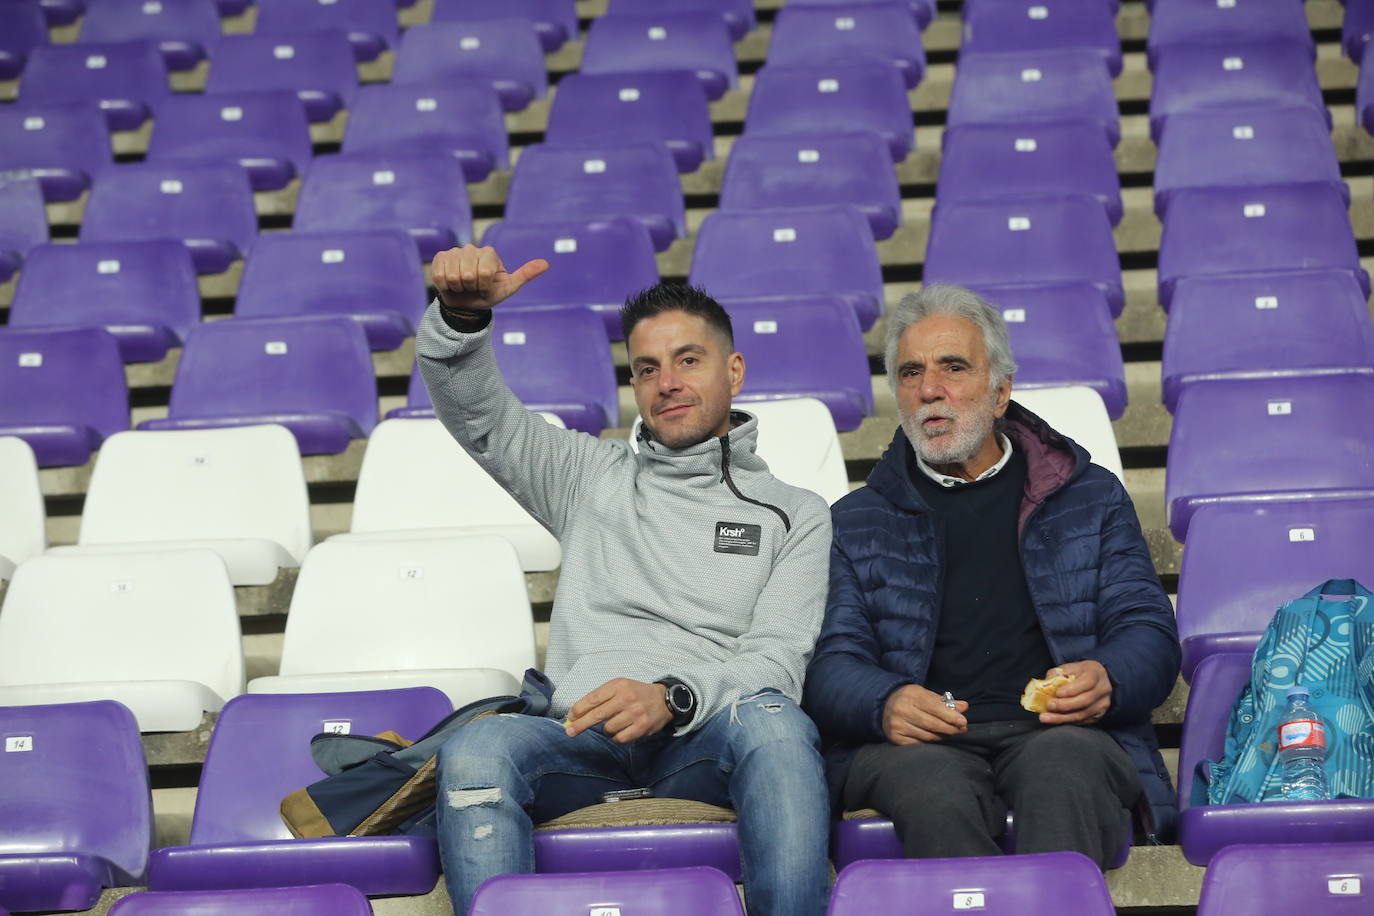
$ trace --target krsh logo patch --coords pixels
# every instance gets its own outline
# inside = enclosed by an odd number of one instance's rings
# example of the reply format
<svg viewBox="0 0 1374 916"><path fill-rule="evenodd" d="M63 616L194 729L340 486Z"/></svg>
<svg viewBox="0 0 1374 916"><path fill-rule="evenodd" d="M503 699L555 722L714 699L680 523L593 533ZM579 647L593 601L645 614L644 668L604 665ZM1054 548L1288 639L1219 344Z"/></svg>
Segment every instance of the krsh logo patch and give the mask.
<svg viewBox="0 0 1374 916"><path fill-rule="evenodd" d="M714 552L754 556L758 555L761 542L761 526L749 524L728 522L716 522Z"/></svg>

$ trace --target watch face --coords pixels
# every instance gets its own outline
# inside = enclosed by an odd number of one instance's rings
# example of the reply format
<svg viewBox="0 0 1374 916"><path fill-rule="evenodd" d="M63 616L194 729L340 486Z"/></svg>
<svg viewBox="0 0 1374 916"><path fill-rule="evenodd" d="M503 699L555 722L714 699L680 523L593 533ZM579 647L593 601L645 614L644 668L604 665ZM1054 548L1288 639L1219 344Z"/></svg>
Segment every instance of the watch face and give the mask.
<svg viewBox="0 0 1374 916"><path fill-rule="evenodd" d="M668 695L669 702L675 711L683 714L691 710L693 697L689 688L681 684L675 684L670 689Z"/></svg>

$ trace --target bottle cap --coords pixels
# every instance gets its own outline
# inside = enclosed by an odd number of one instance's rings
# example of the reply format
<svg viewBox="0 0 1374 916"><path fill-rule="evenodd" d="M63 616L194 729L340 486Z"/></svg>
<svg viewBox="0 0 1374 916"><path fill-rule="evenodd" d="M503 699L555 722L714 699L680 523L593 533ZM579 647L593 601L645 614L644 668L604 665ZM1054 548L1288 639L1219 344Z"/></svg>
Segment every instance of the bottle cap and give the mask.
<svg viewBox="0 0 1374 916"><path fill-rule="evenodd" d="M1297 696L1309 697L1310 695L1309 689L1305 686L1301 685L1295 685L1286 691L1286 697L1291 698Z"/></svg>

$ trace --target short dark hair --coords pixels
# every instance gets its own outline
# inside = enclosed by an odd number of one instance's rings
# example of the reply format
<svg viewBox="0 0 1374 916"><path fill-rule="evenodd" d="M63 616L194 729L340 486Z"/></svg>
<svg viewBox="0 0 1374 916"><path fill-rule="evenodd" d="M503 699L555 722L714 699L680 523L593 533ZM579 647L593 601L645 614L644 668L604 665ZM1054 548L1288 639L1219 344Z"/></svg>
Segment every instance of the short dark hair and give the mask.
<svg viewBox="0 0 1374 916"><path fill-rule="evenodd" d="M723 307L700 287L682 284L661 282L638 292L627 298L620 312L622 330L627 341L634 327L641 321L669 311L681 311L702 318L708 326L723 334L732 349L734 345L732 322L729 315Z"/></svg>

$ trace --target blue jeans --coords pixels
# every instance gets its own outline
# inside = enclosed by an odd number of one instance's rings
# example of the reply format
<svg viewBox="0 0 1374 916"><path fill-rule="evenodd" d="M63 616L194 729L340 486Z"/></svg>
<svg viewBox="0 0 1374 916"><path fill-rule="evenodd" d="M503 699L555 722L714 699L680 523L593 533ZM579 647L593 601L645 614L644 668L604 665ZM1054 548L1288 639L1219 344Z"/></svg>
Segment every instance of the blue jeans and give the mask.
<svg viewBox="0 0 1374 916"><path fill-rule="evenodd" d="M746 899L751 916L820 916L825 912L829 889L828 842L828 796L816 727L794 702L772 690L738 701L686 736L672 737L670 728L622 746L595 728L569 739L558 720L524 715L499 715L477 720L457 733L440 751L438 782L438 841L450 896L457 914L465 914L477 887L493 875L534 871L533 824L600 802L603 791L650 786L657 796L695 800L735 808Z"/></svg>

